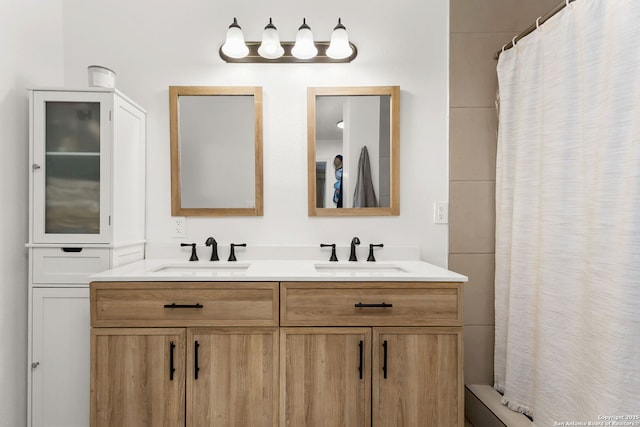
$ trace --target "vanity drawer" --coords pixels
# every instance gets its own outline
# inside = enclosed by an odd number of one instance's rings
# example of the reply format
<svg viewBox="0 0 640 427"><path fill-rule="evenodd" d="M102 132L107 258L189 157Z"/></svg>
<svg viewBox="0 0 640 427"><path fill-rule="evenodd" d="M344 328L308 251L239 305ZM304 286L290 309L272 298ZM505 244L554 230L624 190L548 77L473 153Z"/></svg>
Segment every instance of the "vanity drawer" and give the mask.
<svg viewBox="0 0 640 427"><path fill-rule="evenodd" d="M255 283L237 282L92 282L90 295L91 299L91 323L93 327L103 327L124 326L129 327L152 326L278 326L278 284L274 282L259 282Z"/></svg>
<svg viewBox="0 0 640 427"><path fill-rule="evenodd" d="M386 282L364 283L347 282L297 283L299 282L282 283L281 292L281 326L458 326L463 324L462 313L461 283Z"/></svg>
<svg viewBox="0 0 640 427"><path fill-rule="evenodd" d="M89 281L87 276L110 269L110 248L62 247L42 247L32 249L32 280L34 284L68 284L79 283L87 285Z"/></svg>

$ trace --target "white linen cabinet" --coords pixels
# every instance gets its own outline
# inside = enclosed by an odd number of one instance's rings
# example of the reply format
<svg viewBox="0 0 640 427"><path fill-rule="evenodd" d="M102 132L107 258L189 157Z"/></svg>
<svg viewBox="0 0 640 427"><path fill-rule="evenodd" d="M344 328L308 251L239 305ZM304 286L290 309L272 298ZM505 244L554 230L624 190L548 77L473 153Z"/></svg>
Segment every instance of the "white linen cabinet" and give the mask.
<svg viewBox="0 0 640 427"><path fill-rule="evenodd" d="M146 111L116 89L100 88L79 89L35 89L30 91L30 187L29 212L30 218L28 250L29 258L28 425L32 427L48 427L52 426L83 427L89 426L90 361L89 275L144 258L145 228L145 169Z"/></svg>

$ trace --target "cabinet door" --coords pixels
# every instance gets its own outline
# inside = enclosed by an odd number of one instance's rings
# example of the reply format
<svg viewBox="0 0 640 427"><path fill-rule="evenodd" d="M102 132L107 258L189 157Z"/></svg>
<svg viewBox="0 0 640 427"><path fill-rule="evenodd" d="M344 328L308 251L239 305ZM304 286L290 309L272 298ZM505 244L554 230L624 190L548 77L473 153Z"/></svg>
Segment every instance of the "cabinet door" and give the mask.
<svg viewBox="0 0 640 427"><path fill-rule="evenodd" d="M33 95L32 153L33 183L33 243L108 243L110 193L109 189L110 163L109 155L110 135L110 108L112 97L110 93L37 91Z"/></svg>
<svg viewBox="0 0 640 427"><path fill-rule="evenodd" d="M85 427L89 424L89 369L90 351L89 288L34 288L32 296L33 300L32 312L31 397L31 426L36 427L54 426Z"/></svg>
<svg viewBox="0 0 640 427"><path fill-rule="evenodd" d="M242 427L276 427L278 418L278 337L276 328L201 328L188 330L187 367L187 426Z"/></svg>
<svg viewBox="0 0 640 427"><path fill-rule="evenodd" d="M91 388L91 427L172 427L185 426L185 329L143 329L131 328L125 329L93 328L91 336L92 343Z"/></svg>
<svg viewBox="0 0 640 427"><path fill-rule="evenodd" d="M371 328L281 328L281 427L359 427L370 426L370 378Z"/></svg>
<svg viewBox="0 0 640 427"><path fill-rule="evenodd" d="M462 389L463 380L461 359L462 343L462 328L373 328L373 427L413 427L417 426L448 427L464 425L463 412Z"/></svg>

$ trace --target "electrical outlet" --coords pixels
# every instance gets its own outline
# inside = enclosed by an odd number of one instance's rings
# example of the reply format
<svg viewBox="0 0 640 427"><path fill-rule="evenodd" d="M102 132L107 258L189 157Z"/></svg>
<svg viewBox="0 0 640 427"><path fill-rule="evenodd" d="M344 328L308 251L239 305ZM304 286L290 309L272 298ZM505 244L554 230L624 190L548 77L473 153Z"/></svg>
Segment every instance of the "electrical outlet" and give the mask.
<svg viewBox="0 0 640 427"><path fill-rule="evenodd" d="M173 231L173 237L177 238L181 238L186 237L186 218L184 217L172 217Z"/></svg>
<svg viewBox="0 0 640 427"><path fill-rule="evenodd" d="M439 224L448 224L448 202L434 202L434 223Z"/></svg>

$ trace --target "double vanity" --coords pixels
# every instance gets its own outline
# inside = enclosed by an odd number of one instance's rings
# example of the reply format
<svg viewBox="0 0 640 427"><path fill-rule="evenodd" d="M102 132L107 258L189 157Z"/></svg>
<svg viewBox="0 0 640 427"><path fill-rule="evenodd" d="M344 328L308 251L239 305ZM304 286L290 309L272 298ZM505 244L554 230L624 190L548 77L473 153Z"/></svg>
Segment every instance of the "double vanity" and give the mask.
<svg viewBox="0 0 640 427"><path fill-rule="evenodd" d="M464 427L463 391L462 285L468 278L419 260L419 250L369 244L369 257L355 257L359 239L352 240L350 251L312 247L259 247L233 243L221 261L197 261L196 243L175 244L164 257L164 236L146 237L146 112L117 89L44 89L30 91L29 325L28 426L77 425L96 427L218 426L223 427L415 427L419 426ZM262 160L262 87L196 87L170 86L171 215L181 217L262 216L264 211ZM309 217L400 216L399 123L400 87L307 88L308 213ZM205 243L214 255L218 245L212 237ZM237 124L222 132L222 124ZM213 168L211 159L223 159Z"/></svg>
<svg viewBox="0 0 640 427"><path fill-rule="evenodd" d="M91 426L302 426L463 426L462 284L466 277L421 261L337 262L305 260L205 261L194 262L156 259L136 262L92 276L90 288L91 327Z"/></svg>

